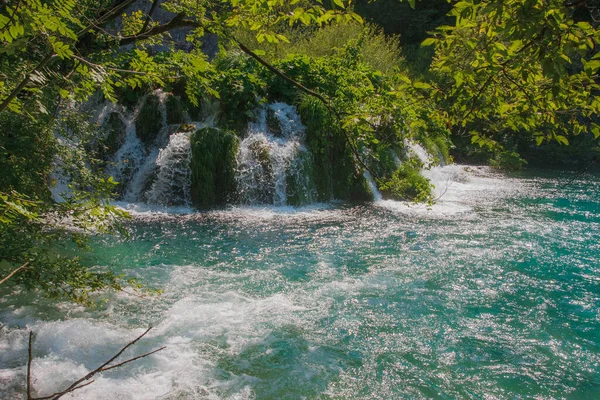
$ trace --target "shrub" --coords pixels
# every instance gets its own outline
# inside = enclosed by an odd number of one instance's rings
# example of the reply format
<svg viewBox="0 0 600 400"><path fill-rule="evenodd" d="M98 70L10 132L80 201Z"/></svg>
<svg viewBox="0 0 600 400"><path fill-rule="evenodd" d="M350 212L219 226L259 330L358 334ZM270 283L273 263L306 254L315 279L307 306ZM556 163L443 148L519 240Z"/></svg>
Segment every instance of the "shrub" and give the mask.
<svg viewBox="0 0 600 400"><path fill-rule="evenodd" d="M391 178L378 181L379 187L384 197L391 198L396 200L420 202L433 202L432 191L433 187L429 180L421 175L419 169L414 167L411 163L405 162L392 174Z"/></svg>

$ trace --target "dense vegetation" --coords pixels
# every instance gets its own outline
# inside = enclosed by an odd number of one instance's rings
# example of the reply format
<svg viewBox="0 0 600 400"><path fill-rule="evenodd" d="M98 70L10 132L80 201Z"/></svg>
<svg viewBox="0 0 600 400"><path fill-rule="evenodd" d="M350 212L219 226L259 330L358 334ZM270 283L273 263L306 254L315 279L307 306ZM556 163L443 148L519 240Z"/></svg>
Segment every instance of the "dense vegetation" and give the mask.
<svg viewBox="0 0 600 400"><path fill-rule="evenodd" d="M114 232L125 213L110 205L110 200L122 187L103 173L112 153L122 144L124 127L117 117L100 131L86 116L85 101L94 95L131 107L145 98L136 123L138 136L148 144L156 139L156 126L163 123L156 111L158 99L150 93L158 87L172 94L167 101L167 124L183 124L186 115L199 120L206 105L218 101L218 124L221 129L205 129L192 134L192 191L195 204L202 208L225 204L235 198L233 167L236 149L247 125L266 102L283 101L296 106L306 127L306 144L314 158L309 173L317 188L317 199L367 200L372 197L363 175L368 170L385 196L400 200L432 201L431 185L418 173L423 166L406 148L413 141L449 162L451 142L456 157L516 170L526 161L565 160L590 161L600 155L597 94L600 59L595 1L513 0L503 2L470 0L449 3L439 0L401 3L393 0L347 2L256 0L155 1L141 6L131 0L78 1L7 1L0 11L0 167L0 238L2 278L22 266L9 282L86 303L92 291L138 284L104 271L90 271L69 254L72 245L85 246L85 237L92 232ZM62 204L54 202L49 191L57 168L70 178L71 193ZM211 60L204 50L217 35L219 39L219 53ZM296 191L289 200L301 204L303 194Z"/></svg>

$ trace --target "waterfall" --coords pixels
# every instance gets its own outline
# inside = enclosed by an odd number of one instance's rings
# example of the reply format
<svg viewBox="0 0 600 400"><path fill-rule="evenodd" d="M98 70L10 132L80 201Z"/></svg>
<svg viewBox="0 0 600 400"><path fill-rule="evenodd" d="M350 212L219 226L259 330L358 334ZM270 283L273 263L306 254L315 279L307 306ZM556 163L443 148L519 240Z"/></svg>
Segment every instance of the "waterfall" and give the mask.
<svg viewBox="0 0 600 400"><path fill-rule="evenodd" d="M155 164L157 168L156 178L146 196L148 203L163 205L189 205L191 198L191 176L190 163L191 159L190 132L180 132L170 136L168 145L164 148L160 150L156 158Z"/></svg>
<svg viewBox="0 0 600 400"><path fill-rule="evenodd" d="M316 191L312 185L310 170L312 163L312 156L303 144L305 128L302 124L295 107L282 103L274 103L261 110L257 122L249 124L247 135L240 144L237 157L238 165L236 173L236 181L241 202L248 205L265 204L272 204L278 206L287 205L291 203L305 204L313 202L316 197Z"/></svg>
<svg viewBox="0 0 600 400"><path fill-rule="evenodd" d="M405 144L409 155L413 155L417 157L422 163L424 168L429 168L434 162L432 157L423 146L417 143L410 141L406 141Z"/></svg>
<svg viewBox="0 0 600 400"><path fill-rule="evenodd" d="M373 195L373 200L376 202L382 201L383 197L379 190L375 181L371 174L370 175L369 171L365 170L364 175L364 176L371 191Z"/></svg>
<svg viewBox="0 0 600 400"><path fill-rule="evenodd" d="M128 111L124 107L107 103L100 107L96 117L98 126L106 125L110 118L120 121L124 130L120 146L108 158L109 163L106 172L120 183L120 199L129 202L146 202L159 205L189 205L191 197L191 176L189 167L191 155L190 142L191 132L180 132L180 123L168 124L166 101L169 95L160 90L156 90L140 99L133 111ZM146 125L143 132L139 132L135 125L147 122L142 119L148 117L149 112L155 125ZM144 113L142 107L146 107L149 96L153 96L153 102L148 110ZM198 123L191 123L191 128L197 128ZM190 122L189 116L185 116L185 120Z"/></svg>

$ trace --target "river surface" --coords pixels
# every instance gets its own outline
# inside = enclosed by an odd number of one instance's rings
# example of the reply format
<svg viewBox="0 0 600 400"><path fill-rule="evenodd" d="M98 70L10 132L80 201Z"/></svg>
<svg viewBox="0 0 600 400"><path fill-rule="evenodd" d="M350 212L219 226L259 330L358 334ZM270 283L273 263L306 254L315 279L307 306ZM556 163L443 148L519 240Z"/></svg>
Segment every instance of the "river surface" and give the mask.
<svg viewBox="0 0 600 400"><path fill-rule="evenodd" d="M86 260L91 266L110 266L165 291L161 296L142 298L122 293L109 295L109 301L94 311L24 293L0 299L0 398L22 397L27 356L27 327L35 332L33 379L34 394L45 395L63 388L112 356L120 347L153 325L151 332L124 355L131 356L164 346L168 348L143 359L97 376L94 383L72 394L77 399L450 399L600 399L600 173L535 172L513 177L499 176L484 168L453 166L428 171L437 183L438 203L430 208L386 201L360 205L324 204L303 208L238 208L194 214L178 208L157 213L134 205L129 239L98 238Z"/></svg>

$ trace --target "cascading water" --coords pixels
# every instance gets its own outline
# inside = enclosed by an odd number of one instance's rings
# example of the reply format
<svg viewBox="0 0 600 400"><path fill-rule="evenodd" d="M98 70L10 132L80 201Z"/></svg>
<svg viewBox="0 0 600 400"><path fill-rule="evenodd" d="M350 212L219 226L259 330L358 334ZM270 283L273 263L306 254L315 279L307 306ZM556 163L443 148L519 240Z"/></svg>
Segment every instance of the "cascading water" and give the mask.
<svg viewBox="0 0 600 400"><path fill-rule="evenodd" d="M372 176L369 172L370 171L364 171L364 176L371 191L373 195L373 200L376 202L382 201L383 197L377 186L376 182Z"/></svg>
<svg viewBox="0 0 600 400"><path fill-rule="evenodd" d="M292 196L296 203L306 204L312 202L316 197L315 189L312 184L310 170L312 162L311 154L303 145L305 127L302 124L295 107L282 103L274 103L261 110L258 121L249 125L246 138L241 142L237 157L238 165L236 173L236 179L240 198L242 203L251 205L264 204L272 204L277 206L288 205Z"/></svg>
<svg viewBox="0 0 600 400"><path fill-rule="evenodd" d="M161 123L159 127L155 127L158 131L154 143L144 145L141 141L136 129L136 137L143 151L144 156L143 161L138 164L138 168L133 174L123 198L125 201L132 202L143 200L144 190L148 188L148 183L156 169L157 165L157 160L161 148L167 143L169 136L169 127L167 123L165 100L167 95L160 90L153 93L158 97ZM138 106L133 116L138 119L141 107Z"/></svg>
<svg viewBox="0 0 600 400"><path fill-rule="evenodd" d="M406 141L405 143L408 155L415 156L418 158L423 165L424 168L429 168L434 162L433 158L423 146L417 143L410 141Z"/></svg>
<svg viewBox="0 0 600 400"><path fill-rule="evenodd" d="M190 132L180 132L170 136L168 145L159 151L155 163L157 170L156 175L156 179L146 196L148 203L164 205L189 205L191 197L190 189L191 187L191 178L190 163L191 159Z"/></svg>
<svg viewBox="0 0 600 400"><path fill-rule="evenodd" d="M189 167L191 157L190 140L191 132L177 132L181 124L168 124L166 102L169 95L159 90L142 98L132 112L128 112L124 107L107 103L101 107L97 117L98 125L103 126L110 116L116 116L124 128L122 143L116 152L108 157L110 162L107 173L121 183L121 200L128 202L145 202L158 205L189 205L191 197L191 176ZM144 140L136 128L139 119L145 117L140 115L149 95L157 99L155 112L157 124L145 129L150 131L150 139ZM188 124L197 127L198 124Z"/></svg>

